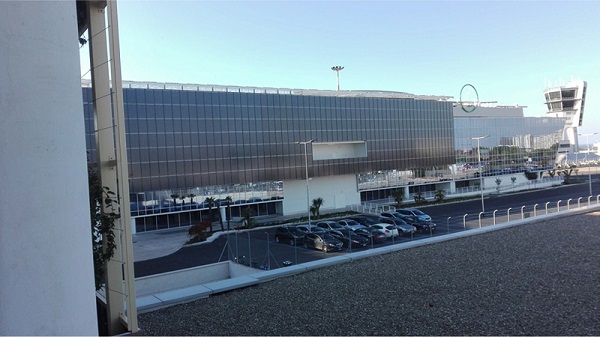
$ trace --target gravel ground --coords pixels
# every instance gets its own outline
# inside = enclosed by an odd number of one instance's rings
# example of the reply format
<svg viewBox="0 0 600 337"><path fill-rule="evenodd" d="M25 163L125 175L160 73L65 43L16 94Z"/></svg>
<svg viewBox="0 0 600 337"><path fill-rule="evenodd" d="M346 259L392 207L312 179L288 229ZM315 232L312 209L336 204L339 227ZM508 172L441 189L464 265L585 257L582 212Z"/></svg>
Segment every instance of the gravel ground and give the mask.
<svg viewBox="0 0 600 337"><path fill-rule="evenodd" d="M144 335L386 335L390 336L405 335L600 335L600 211L546 221L388 254L293 276L140 315L139 325Z"/></svg>

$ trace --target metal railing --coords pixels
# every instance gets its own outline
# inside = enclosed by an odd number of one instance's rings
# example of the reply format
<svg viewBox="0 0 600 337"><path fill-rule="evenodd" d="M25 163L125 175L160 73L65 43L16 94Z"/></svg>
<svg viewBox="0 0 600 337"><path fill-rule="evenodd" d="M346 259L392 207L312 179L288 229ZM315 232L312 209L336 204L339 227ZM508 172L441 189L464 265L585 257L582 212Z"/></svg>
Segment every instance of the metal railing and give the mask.
<svg viewBox="0 0 600 337"><path fill-rule="evenodd" d="M384 243L376 244L371 240L364 246L356 246L352 243L346 244L341 250L337 250L333 255L381 247L381 245L393 245L434 236L442 235L501 224L528 218L533 218L554 213L564 212L594 205L600 205L600 195L574 198L530 205L513 206L506 209L496 209L490 212L481 212L445 218L445 224L439 223L436 229L422 230L414 234L408 234L398 237L388 237ZM259 227L254 229L239 231L228 231L226 243L219 257L219 262L226 259L248 267L267 270L310 261L316 256L324 257L329 256L331 252L324 250L316 255L312 248L308 247L301 242L277 239L272 229ZM375 214L395 209L393 206L366 203L361 205L355 205L353 210L360 212Z"/></svg>
<svg viewBox="0 0 600 337"><path fill-rule="evenodd" d="M539 212L540 204L528 205L523 205L519 207L510 207L504 210L496 209L491 213L492 216L488 218L485 217L486 213L482 212L475 214L465 214L461 216L454 217L447 217L446 222L447 231L450 232L451 225L454 221L454 227L460 226L465 230L475 228L481 228L486 226L499 224L527 218L532 218L553 213L563 212L566 210L575 210L579 208L600 204L600 195L595 196L581 197L575 199L571 198L567 200L559 200L555 202L547 202L543 204L543 212ZM591 201L595 198L595 202Z"/></svg>

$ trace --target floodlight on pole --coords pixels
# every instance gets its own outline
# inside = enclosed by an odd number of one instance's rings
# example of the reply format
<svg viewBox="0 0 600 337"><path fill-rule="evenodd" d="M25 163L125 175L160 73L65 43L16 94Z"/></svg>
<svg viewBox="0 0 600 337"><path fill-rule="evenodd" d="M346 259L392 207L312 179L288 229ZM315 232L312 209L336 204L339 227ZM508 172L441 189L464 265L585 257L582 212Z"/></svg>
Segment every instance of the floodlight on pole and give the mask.
<svg viewBox="0 0 600 337"><path fill-rule="evenodd" d="M340 91L339 73L340 71L344 69L344 67L342 66L334 66L330 69L336 72L337 76L337 90Z"/></svg>
<svg viewBox="0 0 600 337"><path fill-rule="evenodd" d="M480 139L484 139L490 137L489 135L485 135L487 136L473 137L469 138L472 140L477 140L478 158L479 173L480 181L481 200L482 208L482 213L485 213L484 199L483 196L483 174L481 164Z"/></svg>
<svg viewBox="0 0 600 337"><path fill-rule="evenodd" d="M585 136L586 138L587 148L586 157L586 161L588 165L588 171L589 185L589 189L590 197L592 194L592 189L591 172L591 168L589 164L588 156L590 152L589 141L589 136L592 136L598 134L598 132L593 132L595 133L579 134L577 135L581 136Z"/></svg>
<svg viewBox="0 0 600 337"><path fill-rule="evenodd" d="M306 188L307 205L308 209L308 226L310 232L311 230L311 226L310 228L311 222L310 202L309 191L309 183L308 166L307 145L313 143L315 139L310 139L310 140L303 142L296 142L296 144L304 145L305 168Z"/></svg>

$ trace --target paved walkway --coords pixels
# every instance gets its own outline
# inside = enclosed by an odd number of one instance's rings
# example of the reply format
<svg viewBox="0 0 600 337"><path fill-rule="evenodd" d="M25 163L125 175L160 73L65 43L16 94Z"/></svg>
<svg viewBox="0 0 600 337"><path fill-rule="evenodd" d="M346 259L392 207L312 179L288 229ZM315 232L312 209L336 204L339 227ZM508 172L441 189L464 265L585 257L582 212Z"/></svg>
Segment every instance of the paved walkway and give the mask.
<svg viewBox="0 0 600 337"><path fill-rule="evenodd" d="M182 247L184 243L188 241L189 237L187 231L187 227L180 228L163 231L155 231L136 234L133 235L133 248L134 262L142 261L162 257L174 253Z"/></svg>

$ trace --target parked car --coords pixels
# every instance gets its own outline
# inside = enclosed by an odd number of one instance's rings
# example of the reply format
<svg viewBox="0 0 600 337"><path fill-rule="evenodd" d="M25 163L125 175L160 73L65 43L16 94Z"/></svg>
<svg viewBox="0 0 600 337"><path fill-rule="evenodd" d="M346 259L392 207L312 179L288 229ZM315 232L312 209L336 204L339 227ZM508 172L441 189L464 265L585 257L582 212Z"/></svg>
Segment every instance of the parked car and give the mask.
<svg viewBox="0 0 600 337"><path fill-rule="evenodd" d="M403 220L407 223L411 225L416 227L418 232L426 232L435 231L436 227L436 224L431 221L427 221L419 219L418 217L412 216L405 216L401 219Z"/></svg>
<svg viewBox="0 0 600 337"><path fill-rule="evenodd" d="M398 212L394 211L389 211L391 212L383 212L379 215L383 217L394 218L401 218L406 216Z"/></svg>
<svg viewBox="0 0 600 337"><path fill-rule="evenodd" d="M297 225L296 228L305 234L310 233L325 233L328 232L324 229L320 227L318 227L314 225Z"/></svg>
<svg viewBox="0 0 600 337"><path fill-rule="evenodd" d="M430 216L424 213L418 209L416 208L403 208L396 210L396 211L401 214L412 216L416 216L418 219L426 221L430 221L432 220Z"/></svg>
<svg viewBox="0 0 600 337"><path fill-rule="evenodd" d="M348 218L354 220L357 222L363 225L368 227L369 226L378 223L376 220L371 217L363 215L356 215Z"/></svg>
<svg viewBox="0 0 600 337"><path fill-rule="evenodd" d="M363 227L365 228L361 228L354 230L355 233L364 237L368 239L370 241L368 242L377 243L385 242L387 239L386 234L382 231L376 228L372 227Z"/></svg>
<svg viewBox="0 0 600 337"><path fill-rule="evenodd" d="M405 235L411 234L416 232L418 228L417 228L411 224L406 222L402 219L398 218L390 218L382 217L379 219L382 223L386 224L395 225L402 234Z"/></svg>
<svg viewBox="0 0 600 337"><path fill-rule="evenodd" d="M327 220L325 221L323 221L317 222L316 226L320 227L328 231L331 230L344 228L344 227L335 221Z"/></svg>
<svg viewBox="0 0 600 337"><path fill-rule="evenodd" d="M304 240L305 233L296 227L290 226L281 226L276 228L275 241L279 243L281 242L286 243L293 245L302 244Z"/></svg>
<svg viewBox="0 0 600 337"><path fill-rule="evenodd" d="M378 223L370 226L371 228L375 228L381 230L385 234L387 238L397 237L399 236L399 232L398 228L394 225L383 223Z"/></svg>
<svg viewBox="0 0 600 337"><path fill-rule="evenodd" d="M348 219L337 220L338 224L342 225L344 227L353 229L363 228L367 226L361 224L355 220L346 218Z"/></svg>
<svg viewBox="0 0 600 337"><path fill-rule="evenodd" d="M351 241L352 246L357 248L361 247L365 247L370 241L364 237L354 233L355 232L348 228L336 230L331 230L329 233L343 243L343 247L349 247Z"/></svg>
<svg viewBox="0 0 600 337"><path fill-rule="evenodd" d="M304 244L305 248L312 248L324 251L324 252L333 251L339 251L343 248L343 243L332 235L328 233L316 233L312 232L305 235Z"/></svg>

